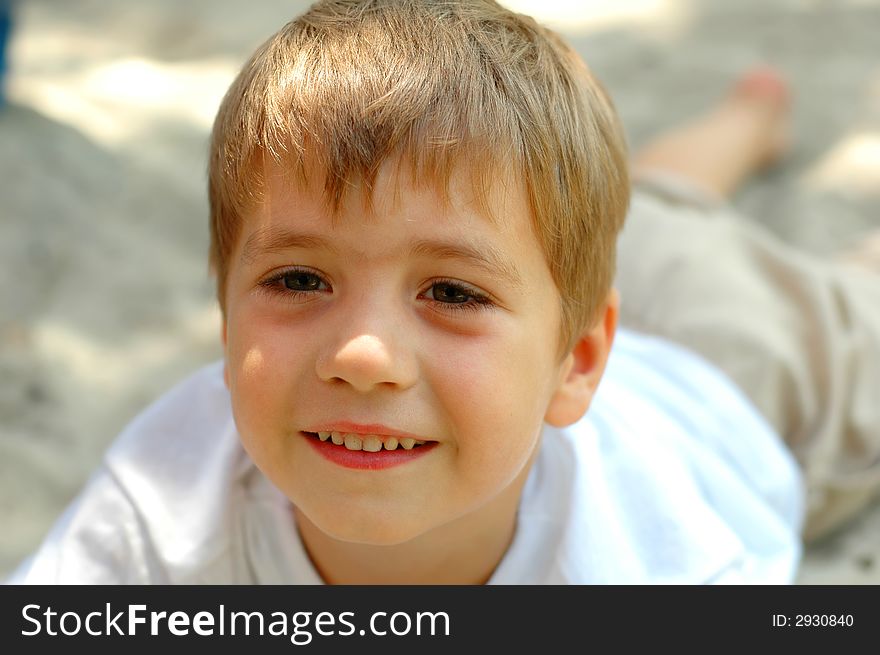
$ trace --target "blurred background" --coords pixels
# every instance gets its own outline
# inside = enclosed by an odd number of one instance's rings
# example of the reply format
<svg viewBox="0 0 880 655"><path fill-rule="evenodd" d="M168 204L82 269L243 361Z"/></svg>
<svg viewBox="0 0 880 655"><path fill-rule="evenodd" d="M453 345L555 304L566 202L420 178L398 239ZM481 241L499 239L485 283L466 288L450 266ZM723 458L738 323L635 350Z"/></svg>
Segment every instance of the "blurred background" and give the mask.
<svg viewBox="0 0 880 655"><path fill-rule="evenodd" d="M199 365L220 357L219 318L207 269L206 143L211 121L225 89L254 47L310 4L302 0L114 0L0 0L0 12L11 9L12 27L6 46L5 104L0 110L0 519L0 578L33 549L94 468L104 448L140 409ZM741 71L755 63L770 63L786 73L794 92L794 149L782 165L746 187L734 201L743 213L808 251L830 254L880 222L880 3L872 0L510 0L504 3L559 29L572 41L613 95L634 149L655 133L709 107ZM808 549L799 583L880 583L880 508L878 504L852 525Z"/></svg>

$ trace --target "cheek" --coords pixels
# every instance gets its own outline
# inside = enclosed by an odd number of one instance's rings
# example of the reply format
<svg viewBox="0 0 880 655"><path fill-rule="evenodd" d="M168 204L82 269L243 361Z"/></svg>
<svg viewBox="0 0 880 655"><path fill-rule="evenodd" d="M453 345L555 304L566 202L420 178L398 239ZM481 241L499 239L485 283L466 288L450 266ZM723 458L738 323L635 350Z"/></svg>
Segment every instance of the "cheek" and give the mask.
<svg viewBox="0 0 880 655"><path fill-rule="evenodd" d="M230 390L235 417L244 438L264 432L265 427L285 417L290 410L293 391L300 387L308 345L303 336L293 332L290 326L255 315L242 313L231 314L227 334L226 359L230 380Z"/></svg>
<svg viewBox="0 0 880 655"><path fill-rule="evenodd" d="M257 378L264 383L281 382L290 377L313 349L312 341L317 332L286 318L282 313L261 311L246 304L236 312L230 314L228 322L226 356L233 376L239 375L243 383Z"/></svg>
<svg viewBox="0 0 880 655"><path fill-rule="evenodd" d="M543 349L535 347L534 336L515 332L500 340L477 342L464 348L459 347L443 358L443 373L437 393L441 396L456 436L461 466L485 476L513 477L524 465L536 447L547 402L547 362L540 355Z"/></svg>

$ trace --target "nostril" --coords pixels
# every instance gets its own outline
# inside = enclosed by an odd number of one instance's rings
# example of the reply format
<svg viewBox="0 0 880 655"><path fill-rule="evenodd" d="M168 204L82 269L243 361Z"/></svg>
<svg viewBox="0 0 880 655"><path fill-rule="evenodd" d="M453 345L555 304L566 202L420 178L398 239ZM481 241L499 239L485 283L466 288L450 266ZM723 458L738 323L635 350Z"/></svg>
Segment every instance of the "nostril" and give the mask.
<svg viewBox="0 0 880 655"><path fill-rule="evenodd" d="M366 392L379 388L409 387L417 380L417 368L413 354L399 348L394 352L375 336L363 335L345 343L339 348L320 356L316 362L316 371L320 379L336 386L344 384L362 392Z"/></svg>

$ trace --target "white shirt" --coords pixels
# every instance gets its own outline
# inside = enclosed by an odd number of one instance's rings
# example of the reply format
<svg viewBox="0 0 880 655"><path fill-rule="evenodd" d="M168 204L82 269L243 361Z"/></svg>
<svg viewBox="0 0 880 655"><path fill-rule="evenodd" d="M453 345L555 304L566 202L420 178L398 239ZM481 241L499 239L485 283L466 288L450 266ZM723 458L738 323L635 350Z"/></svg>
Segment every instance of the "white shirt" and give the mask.
<svg viewBox="0 0 880 655"><path fill-rule="evenodd" d="M775 433L724 375L690 352L659 339L619 330L601 386L586 417L564 430L545 426L542 447L524 488L514 541L489 582L495 584L792 583L801 553L799 533L803 516L803 484L794 460ZM239 444L220 362L203 368L168 392L135 419L109 449L100 468L51 530L41 547L6 581L14 583L261 583L316 584L321 582L300 541L288 501L256 468Z"/></svg>

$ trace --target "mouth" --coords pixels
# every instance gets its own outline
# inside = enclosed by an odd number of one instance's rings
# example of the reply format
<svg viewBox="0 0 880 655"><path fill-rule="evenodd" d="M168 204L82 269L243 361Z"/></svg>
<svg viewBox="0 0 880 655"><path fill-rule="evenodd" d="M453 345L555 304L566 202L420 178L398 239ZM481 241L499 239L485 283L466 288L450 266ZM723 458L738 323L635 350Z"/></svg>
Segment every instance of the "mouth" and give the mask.
<svg viewBox="0 0 880 655"><path fill-rule="evenodd" d="M394 451L398 449L410 450L424 446L429 442L408 437L398 438L393 436L356 434L336 431L329 432L304 432L305 435L317 440L339 446L351 451L364 451L369 452Z"/></svg>
<svg viewBox="0 0 880 655"><path fill-rule="evenodd" d="M381 470L412 462L431 452L439 444L435 441L421 440L410 437L398 437L383 435L336 432L308 432L304 431L300 433L318 454L330 461L345 468L367 470Z"/></svg>

